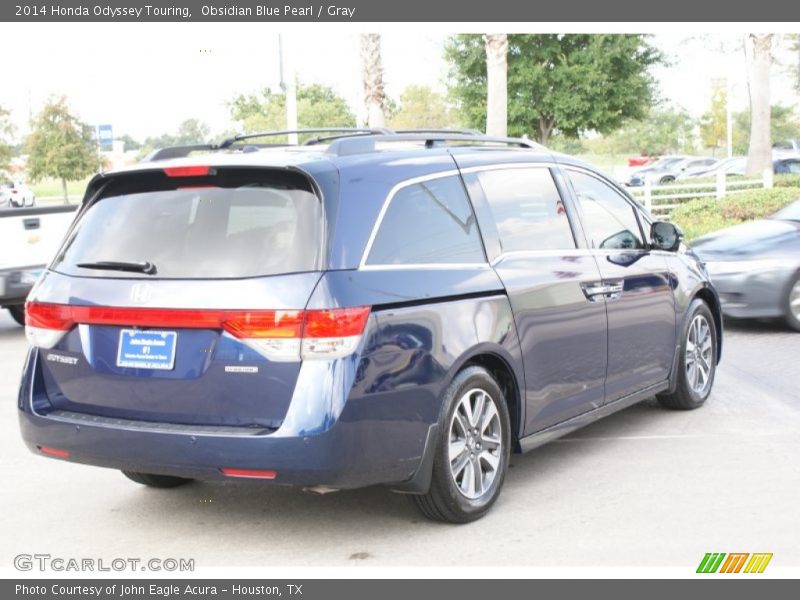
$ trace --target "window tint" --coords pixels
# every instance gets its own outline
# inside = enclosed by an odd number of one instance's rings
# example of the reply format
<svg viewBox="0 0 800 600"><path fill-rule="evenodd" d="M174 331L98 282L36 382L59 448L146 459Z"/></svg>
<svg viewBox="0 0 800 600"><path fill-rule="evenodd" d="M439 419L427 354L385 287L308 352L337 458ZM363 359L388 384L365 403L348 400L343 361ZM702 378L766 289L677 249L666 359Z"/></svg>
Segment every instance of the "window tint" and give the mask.
<svg viewBox="0 0 800 600"><path fill-rule="evenodd" d="M644 247L634 208L616 191L607 184L596 178L587 174L573 171L569 175L582 211L584 227L592 247L597 248L624 249L635 249Z"/></svg>
<svg viewBox="0 0 800 600"><path fill-rule="evenodd" d="M516 251L569 249L576 248L566 211L549 169L541 168L510 169L483 171L478 174L478 179L485 194L498 230L503 252Z"/></svg>
<svg viewBox="0 0 800 600"><path fill-rule="evenodd" d="M399 190L391 200L372 245L367 261L371 265L452 263L484 263L485 258L475 218L459 177L444 177L438 179L412 184Z"/></svg>
<svg viewBox="0 0 800 600"><path fill-rule="evenodd" d="M322 229L322 213L320 201L305 180L293 175L279 175L273 180L260 180L251 176L234 182L215 182L207 187L178 187L171 189L125 193L101 198L89 208L55 260L54 269L74 275L104 277L142 276L77 266L106 261L152 263L156 269L155 278L240 278L317 270Z"/></svg>

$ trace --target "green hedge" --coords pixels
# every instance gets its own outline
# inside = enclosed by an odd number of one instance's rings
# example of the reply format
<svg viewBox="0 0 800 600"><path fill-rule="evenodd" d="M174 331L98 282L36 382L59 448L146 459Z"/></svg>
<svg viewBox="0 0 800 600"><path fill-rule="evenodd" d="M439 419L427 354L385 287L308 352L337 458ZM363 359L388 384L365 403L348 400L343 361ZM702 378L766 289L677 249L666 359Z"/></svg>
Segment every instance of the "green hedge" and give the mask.
<svg viewBox="0 0 800 600"><path fill-rule="evenodd" d="M707 233L747 221L767 217L788 204L800 198L800 186L795 187L778 187L771 189L758 189L734 195L718 200L714 198L701 198L688 201L675 208L670 214L670 221L680 226L684 231L688 242Z"/></svg>

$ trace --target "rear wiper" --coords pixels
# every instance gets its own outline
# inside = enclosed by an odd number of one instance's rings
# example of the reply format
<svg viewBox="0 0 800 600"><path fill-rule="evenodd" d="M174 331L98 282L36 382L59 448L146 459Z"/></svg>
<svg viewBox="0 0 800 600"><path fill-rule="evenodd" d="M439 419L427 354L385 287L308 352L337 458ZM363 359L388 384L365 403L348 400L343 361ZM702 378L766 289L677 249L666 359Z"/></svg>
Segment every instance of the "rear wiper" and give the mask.
<svg viewBox="0 0 800 600"><path fill-rule="evenodd" d="M156 274L156 266L152 263L148 261L142 262L103 261L80 263L75 266L82 268L104 270L112 270L121 271L142 273L151 275Z"/></svg>

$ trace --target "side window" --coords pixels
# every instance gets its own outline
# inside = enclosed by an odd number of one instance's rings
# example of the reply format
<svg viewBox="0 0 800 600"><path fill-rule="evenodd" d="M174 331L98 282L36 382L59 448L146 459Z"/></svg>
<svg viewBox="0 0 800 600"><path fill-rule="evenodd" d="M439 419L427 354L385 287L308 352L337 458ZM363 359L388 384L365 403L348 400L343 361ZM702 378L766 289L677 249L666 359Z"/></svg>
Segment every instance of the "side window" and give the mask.
<svg viewBox="0 0 800 600"><path fill-rule="evenodd" d="M583 222L591 247L609 249L640 249L644 246L635 210L623 196L603 181L582 172L570 171L569 175L579 203L583 217Z"/></svg>
<svg viewBox="0 0 800 600"><path fill-rule="evenodd" d="M499 234L502 252L519 251L572 249L576 247L564 205L549 169L545 168L519 168L482 171L478 173L478 180L486 197Z"/></svg>
<svg viewBox="0 0 800 600"><path fill-rule="evenodd" d="M400 189L391 200L372 245L365 264L373 265L452 263L482 263L486 261L475 217L461 181L457 176L450 176L409 185Z"/></svg>

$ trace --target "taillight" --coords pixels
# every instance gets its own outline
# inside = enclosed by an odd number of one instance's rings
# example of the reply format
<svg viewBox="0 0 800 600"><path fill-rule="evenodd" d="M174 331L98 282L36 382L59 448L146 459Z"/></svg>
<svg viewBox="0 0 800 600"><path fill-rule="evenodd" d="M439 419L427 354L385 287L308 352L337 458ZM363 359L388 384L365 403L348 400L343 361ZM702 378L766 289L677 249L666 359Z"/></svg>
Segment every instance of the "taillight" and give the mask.
<svg viewBox="0 0 800 600"><path fill-rule="evenodd" d="M272 360L326 359L347 356L356 350L370 314L370 307L312 310L222 310L81 306L28 302L26 306L26 334L31 344L43 348L52 348L71 329L77 324L112 325L135 327L155 327L201 329L221 329Z"/></svg>
<svg viewBox="0 0 800 600"><path fill-rule="evenodd" d="M273 470L240 469L236 468L221 468L220 471L225 475L229 477L260 479L274 479L277 477L277 473Z"/></svg>
<svg viewBox="0 0 800 600"><path fill-rule="evenodd" d="M26 318L25 334L31 346L49 349L55 346L74 325L71 314L71 307L67 305L49 304L44 304L32 302L27 302L25 306Z"/></svg>
<svg viewBox="0 0 800 600"><path fill-rule="evenodd" d="M323 359L342 357L351 354L356 350L370 314L370 307L296 311L268 311L252 313L227 319L222 323L222 327L230 334L266 356L274 360Z"/></svg>
<svg viewBox="0 0 800 600"><path fill-rule="evenodd" d="M163 169L164 173L169 177L185 177L206 176L211 174L211 167L203 165L190 165L192 166L167 167Z"/></svg>

